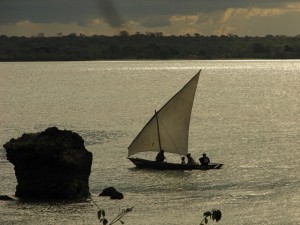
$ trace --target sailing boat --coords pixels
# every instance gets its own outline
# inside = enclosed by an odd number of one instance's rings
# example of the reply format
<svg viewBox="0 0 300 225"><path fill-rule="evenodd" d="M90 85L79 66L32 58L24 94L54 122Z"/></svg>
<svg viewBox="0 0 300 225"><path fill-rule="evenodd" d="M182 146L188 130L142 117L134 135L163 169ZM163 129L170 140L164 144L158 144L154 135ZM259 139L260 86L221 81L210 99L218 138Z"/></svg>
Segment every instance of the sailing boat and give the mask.
<svg viewBox="0 0 300 225"><path fill-rule="evenodd" d="M128 149L128 159L138 167L143 168L166 170L181 170L204 169L217 169L221 168L223 164L216 163L212 163L205 167L200 165L184 165L177 163L163 162L159 162L138 158L130 158L131 155L141 152L146 152L151 151L158 152L163 149L165 152L177 154L185 157L188 153L188 141L189 129L192 107L201 70L178 92L158 111L152 117L129 146Z"/></svg>

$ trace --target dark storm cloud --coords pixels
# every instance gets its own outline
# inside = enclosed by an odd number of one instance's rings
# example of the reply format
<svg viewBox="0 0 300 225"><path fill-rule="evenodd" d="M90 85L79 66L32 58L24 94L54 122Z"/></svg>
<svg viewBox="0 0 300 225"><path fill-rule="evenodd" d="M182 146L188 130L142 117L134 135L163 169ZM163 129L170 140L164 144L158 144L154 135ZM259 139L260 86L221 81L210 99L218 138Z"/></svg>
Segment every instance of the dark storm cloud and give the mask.
<svg viewBox="0 0 300 225"><path fill-rule="evenodd" d="M29 20L33 22L40 23L48 23L52 22L61 23L75 22L79 24L84 24L88 19L98 17L103 17L111 26L116 27L120 26L123 22L119 13L112 0L84 0L86 1L78 0L29 0L25 1L21 0L0 0L0 23L7 23L20 21L25 20Z"/></svg>
<svg viewBox="0 0 300 225"><path fill-rule="evenodd" d="M275 7L280 7L285 4L289 2L299 2L299 0L289 0L285 1L279 0L223 0L115 0L116 6L120 7L120 8L125 14L134 16L139 15L139 16L144 15L148 16L149 15L160 15L181 14L185 14L190 13L190 14L202 12L205 13L218 10L224 10L228 8L240 8L257 7L264 8Z"/></svg>
<svg viewBox="0 0 300 225"><path fill-rule="evenodd" d="M175 34L200 33L204 35L209 35L213 34L217 35L226 34L249 35L260 35L273 34L296 35L300 33L299 27L295 21L299 21L300 15L300 0L179 0L61 0L0 0L0 34L4 34L9 36L20 35L30 36L42 32L49 36L54 35L61 31L64 33L81 33L89 35L100 34L115 35L122 29L128 30L130 33L137 32L152 32L158 31L168 34Z"/></svg>
<svg viewBox="0 0 300 225"><path fill-rule="evenodd" d="M97 11L95 2L90 0L83 1L77 0L70 1L70 0L10 0L2 0L0 3L0 23L4 23L15 22L23 20L28 20L39 23L62 22L77 22L81 23L91 16L97 14Z"/></svg>
<svg viewBox="0 0 300 225"><path fill-rule="evenodd" d="M107 22L113 27L120 27L123 23L123 21L117 9L114 4L111 0L98 0L98 4L100 11L104 17Z"/></svg>
<svg viewBox="0 0 300 225"><path fill-rule="evenodd" d="M0 23L16 22L22 20L29 20L35 22L47 23L50 22L76 22L81 23L90 18L97 17L104 17L107 22L114 26L118 26L122 24L123 20L120 18L128 19L144 17L157 16L176 14L190 14L202 12L207 12L215 10L223 10L230 7L247 7L251 6L262 7L277 7L288 2L298 2L298 0L291 0L287 1L277 0L242 0L158 0L84 0L86 1L78 0L0 0Z"/></svg>
<svg viewBox="0 0 300 225"><path fill-rule="evenodd" d="M144 18L145 19L141 20L141 25L148 28L161 27L167 26L171 24L170 23L167 17L168 16L158 16L154 17Z"/></svg>

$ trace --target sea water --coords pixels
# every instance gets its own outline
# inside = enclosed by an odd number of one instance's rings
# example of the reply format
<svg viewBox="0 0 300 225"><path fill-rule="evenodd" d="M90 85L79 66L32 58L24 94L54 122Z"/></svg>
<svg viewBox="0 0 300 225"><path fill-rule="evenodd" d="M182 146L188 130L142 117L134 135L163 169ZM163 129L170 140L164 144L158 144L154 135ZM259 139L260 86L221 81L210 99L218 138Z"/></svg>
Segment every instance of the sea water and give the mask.
<svg viewBox="0 0 300 225"><path fill-rule="evenodd" d="M93 161L89 184L93 200L100 208L105 210L109 221L124 209L133 207L133 211L123 219L126 224L139 225L168 225L199 224L204 212L214 209L222 210L222 220L217 224L245 225L249 224L291 225L300 224L300 60L272 61L250 60L248 61L127 61L55 62L28 62L0 63L0 138L1 146L12 138L17 138L26 133L42 131L51 126L74 131L81 135L85 141L86 148L93 153ZM156 171L136 169L127 158L127 147L151 117L187 82L201 69L201 73L195 98L190 127L189 150L196 161L204 151L213 162L226 164L221 170L199 171ZM92 201L72 202L29 202L17 200L15 201L0 201L0 224L99 224L97 217L98 209ZM17 183L12 164L7 161L5 150L1 147L0 152L0 194L14 196L15 188ZM125 195L123 200L113 200L97 196L103 189L112 185ZM180 157L166 154L167 159L180 162ZM148 157L156 157L154 153Z"/></svg>

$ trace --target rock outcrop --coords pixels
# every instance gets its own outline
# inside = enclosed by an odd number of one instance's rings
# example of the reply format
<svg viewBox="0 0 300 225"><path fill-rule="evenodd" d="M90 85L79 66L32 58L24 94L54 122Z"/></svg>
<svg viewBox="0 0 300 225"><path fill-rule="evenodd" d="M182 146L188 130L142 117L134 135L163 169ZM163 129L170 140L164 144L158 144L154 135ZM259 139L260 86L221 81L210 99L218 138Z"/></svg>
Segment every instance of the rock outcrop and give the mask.
<svg viewBox="0 0 300 225"><path fill-rule="evenodd" d="M14 165L15 173L17 179L16 196L22 198L47 199L68 199L85 198L89 196L89 176L91 171L92 159L92 153L86 150L83 139L76 133L66 130L60 130L55 127L51 127L40 133L28 134L23 134L19 139L12 139L4 145L7 153L7 159Z"/></svg>

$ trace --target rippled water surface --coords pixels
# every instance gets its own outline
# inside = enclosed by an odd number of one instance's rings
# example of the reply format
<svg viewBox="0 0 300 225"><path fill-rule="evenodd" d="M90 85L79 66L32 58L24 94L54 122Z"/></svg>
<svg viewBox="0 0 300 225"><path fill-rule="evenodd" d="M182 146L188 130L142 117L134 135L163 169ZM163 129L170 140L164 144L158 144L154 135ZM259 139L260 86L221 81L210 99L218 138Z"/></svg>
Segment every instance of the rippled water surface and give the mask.
<svg viewBox="0 0 300 225"><path fill-rule="evenodd" d="M250 224L294 225L300 222L300 61L253 61L133 61L111 62L43 62L21 63L0 63L0 141L2 145L12 138L17 138L25 132L37 132L52 126L75 131L84 137L86 148L94 154L90 184L90 190L94 200L100 207L105 209L109 220L124 208L134 207L133 211L124 220L126 224L145 225L166 225L199 224L203 212L216 208L222 210L223 216L219 224L233 225ZM191 154L197 158L205 151L210 157L212 161L226 164L221 170L209 171L161 171L137 170L127 159L127 147L152 115L190 79L200 69L202 69L192 115L189 146ZM0 224L98 224L95 205L91 202L28 202L16 201L8 202L0 201ZM6 159L5 152L1 146L0 153L0 194L14 195L16 183L13 167ZM124 194L124 200L115 201L97 196L106 186L114 186ZM178 156L166 155L169 160L180 160Z"/></svg>

